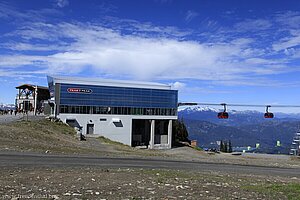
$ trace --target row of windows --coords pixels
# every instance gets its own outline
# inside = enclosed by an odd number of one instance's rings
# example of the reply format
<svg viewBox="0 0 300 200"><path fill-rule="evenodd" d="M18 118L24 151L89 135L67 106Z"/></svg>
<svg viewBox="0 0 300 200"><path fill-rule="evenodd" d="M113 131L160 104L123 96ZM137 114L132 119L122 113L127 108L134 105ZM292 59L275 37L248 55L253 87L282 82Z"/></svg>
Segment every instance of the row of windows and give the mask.
<svg viewBox="0 0 300 200"><path fill-rule="evenodd" d="M129 115L153 115L172 116L176 116L177 114L177 109L167 108L141 108L121 107L110 107L90 106L76 106L60 105L60 113L64 113L83 114L108 114Z"/></svg>

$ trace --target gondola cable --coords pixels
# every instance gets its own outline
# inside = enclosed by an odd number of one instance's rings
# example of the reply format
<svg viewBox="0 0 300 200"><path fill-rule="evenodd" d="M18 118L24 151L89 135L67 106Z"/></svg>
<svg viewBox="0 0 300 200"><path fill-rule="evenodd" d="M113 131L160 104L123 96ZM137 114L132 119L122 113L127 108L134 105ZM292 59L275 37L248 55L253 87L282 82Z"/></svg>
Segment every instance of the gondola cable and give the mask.
<svg viewBox="0 0 300 200"><path fill-rule="evenodd" d="M233 104L219 103L221 104L213 103L205 103L187 102L180 102L179 104L178 102L178 107L181 106L192 106L199 105L216 106L220 106L220 105L224 107L224 111L218 113L218 118L221 119L228 119L229 117L229 115L226 109L226 106L241 107L266 107L266 111L264 115L264 118L274 118L274 114L268 111L270 107L283 108L300 108L300 105L267 105L247 104Z"/></svg>

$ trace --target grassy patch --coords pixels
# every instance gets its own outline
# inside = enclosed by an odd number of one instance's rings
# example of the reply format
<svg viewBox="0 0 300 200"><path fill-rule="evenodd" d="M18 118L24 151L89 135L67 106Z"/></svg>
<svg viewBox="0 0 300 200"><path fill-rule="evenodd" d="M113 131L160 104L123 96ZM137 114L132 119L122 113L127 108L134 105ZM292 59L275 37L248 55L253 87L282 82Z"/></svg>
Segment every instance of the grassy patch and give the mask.
<svg viewBox="0 0 300 200"><path fill-rule="evenodd" d="M291 156L291 160L296 161L300 161L300 156Z"/></svg>
<svg viewBox="0 0 300 200"><path fill-rule="evenodd" d="M277 197L279 196L283 196L290 200L299 200L300 198L300 183L284 183L280 184L276 183L277 184L269 184L257 185L253 185L249 186L249 185L241 187L244 189L257 192L268 195L269 196Z"/></svg>
<svg viewBox="0 0 300 200"><path fill-rule="evenodd" d="M0 124L0 136L3 138L0 142L0 148L4 148L12 150L31 151L44 152L49 149L52 152L74 152L78 151L78 142L75 137L76 132L73 128L66 125L67 124L53 122L46 120L40 120L36 121L20 121L8 124Z"/></svg>
<svg viewBox="0 0 300 200"><path fill-rule="evenodd" d="M40 120L38 121L23 121L17 122L7 125L7 127L15 127L19 129L23 129L27 131L28 134L32 133L33 134L38 134L36 133L42 134L40 133L51 134L60 134L75 135L76 133L74 129L65 124L61 122L52 122L48 120Z"/></svg>
<svg viewBox="0 0 300 200"><path fill-rule="evenodd" d="M140 149L133 147L129 146L119 142L113 141L105 137L101 136L97 138L100 142L108 144L112 146L122 154L127 155L146 156L153 156L168 157L168 155L163 153L163 151L154 149Z"/></svg>
<svg viewBox="0 0 300 200"><path fill-rule="evenodd" d="M195 147L191 147L194 149L198 151L203 151L203 149L197 146Z"/></svg>
<svg viewBox="0 0 300 200"><path fill-rule="evenodd" d="M105 137L101 136L96 139L99 139L101 142L113 145L116 145L124 147L128 147L132 148L129 146L119 142L113 141Z"/></svg>

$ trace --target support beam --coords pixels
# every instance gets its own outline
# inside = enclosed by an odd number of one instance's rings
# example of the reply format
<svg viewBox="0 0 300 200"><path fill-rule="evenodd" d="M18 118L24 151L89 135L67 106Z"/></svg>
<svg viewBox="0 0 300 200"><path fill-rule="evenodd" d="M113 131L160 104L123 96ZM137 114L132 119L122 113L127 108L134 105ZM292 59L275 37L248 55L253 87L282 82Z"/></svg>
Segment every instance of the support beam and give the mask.
<svg viewBox="0 0 300 200"><path fill-rule="evenodd" d="M171 148L172 146L172 120L169 120L168 127L168 148Z"/></svg>
<svg viewBox="0 0 300 200"><path fill-rule="evenodd" d="M154 149L154 145L155 133L155 120L151 120L150 131L150 140L149 149Z"/></svg>

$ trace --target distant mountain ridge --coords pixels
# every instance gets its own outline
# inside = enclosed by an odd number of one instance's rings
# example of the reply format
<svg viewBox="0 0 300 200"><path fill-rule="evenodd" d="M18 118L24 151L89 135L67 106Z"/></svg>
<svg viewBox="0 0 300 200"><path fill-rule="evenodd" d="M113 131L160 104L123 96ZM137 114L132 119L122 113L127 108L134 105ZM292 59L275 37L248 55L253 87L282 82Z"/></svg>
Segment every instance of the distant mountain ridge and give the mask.
<svg viewBox="0 0 300 200"><path fill-rule="evenodd" d="M179 107L178 110L180 112L184 112L182 111L189 112L198 112L196 111L200 112L198 111L209 112L220 112L216 109L212 108L205 106L207 107L197 106L181 106L183 107Z"/></svg>
<svg viewBox="0 0 300 200"><path fill-rule="evenodd" d="M217 119L217 113L223 110L219 110L207 107L192 106L192 107L181 108L178 113L179 119L183 119L189 132L189 138L198 140L198 145L202 147L216 147L216 141L223 140L231 140L234 147L249 146L255 147L255 143L259 143L261 147L260 152L275 153L279 151L282 153L288 153L293 136L300 126L300 115L298 114L275 113L275 119L265 119L262 112L248 110L244 111L229 110L229 119ZM281 143L282 147L275 147L278 139Z"/></svg>
<svg viewBox="0 0 300 200"><path fill-rule="evenodd" d="M0 103L0 110L8 110L15 109L15 105L13 104L6 104Z"/></svg>
<svg viewBox="0 0 300 200"><path fill-rule="evenodd" d="M275 116L274 119L264 119L264 113L259 111L251 110L240 111L234 110L228 110L229 115L229 119L221 120L217 118L217 113L224 111L221 109L216 109L208 107L198 106L189 106L187 107L183 107L178 109L179 118L183 117L184 119L199 120L206 121L214 123L221 125L232 126L241 126L245 125L261 123L272 120L277 121L295 121L300 120L300 113L291 113L293 114L285 113L274 113Z"/></svg>

